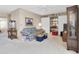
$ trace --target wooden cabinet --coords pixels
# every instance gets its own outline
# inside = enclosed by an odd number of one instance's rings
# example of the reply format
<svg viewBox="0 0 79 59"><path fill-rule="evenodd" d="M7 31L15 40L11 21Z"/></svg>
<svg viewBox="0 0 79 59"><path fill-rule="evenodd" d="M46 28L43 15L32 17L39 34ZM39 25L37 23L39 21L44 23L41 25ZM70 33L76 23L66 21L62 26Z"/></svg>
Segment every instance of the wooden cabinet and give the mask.
<svg viewBox="0 0 79 59"><path fill-rule="evenodd" d="M66 42L67 42L67 38L68 34L67 27L68 27L67 24L64 24L63 27L62 38L63 41Z"/></svg>
<svg viewBox="0 0 79 59"><path fill-rule="evenodd" d="M17 30L16 29L12 29L12 28L8 30L8 38L15 39L13 38L17 38Z"/></svg>
<svg viewBox="0 0 79 59"><path fill-rule="evenodd" d="M1 33L1 29L0 31Z"/></svg>
<svg viewBox="0 0 79 59"><path fill-rule="evenodd" d="M16 21L14 20L10 20L8 24L8 38L13 39L17 38L17 34L16 25Z"/></svg>
<svg viewBox="0 0 79 59"><path fill-rule="evenodd" d="M67 37L68 33L69 32L65 31L64 30L62 38L64 42L67 42Z"/></svg>
<svg viewBox="0 0 79 59"><path fill-rule="evenodd" d="M67 44L67 49L69 50L73 50L77 52L79 52L79 41L78 43L79 39L79 30L78 32L79 26L79 9L77 5L70 7L67 8L67 16L68 22L67 20L68 24L68 31Z"/></svg>

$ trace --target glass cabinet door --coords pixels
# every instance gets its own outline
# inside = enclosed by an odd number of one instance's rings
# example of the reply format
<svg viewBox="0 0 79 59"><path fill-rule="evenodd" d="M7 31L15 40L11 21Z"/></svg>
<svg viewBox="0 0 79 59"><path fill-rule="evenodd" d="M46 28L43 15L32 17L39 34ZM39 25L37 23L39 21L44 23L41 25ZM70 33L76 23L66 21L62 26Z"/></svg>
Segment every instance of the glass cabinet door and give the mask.
<svg viewBox="0 0 79 59"><path fill-rule="evenodd" d="M79 23L79 16L78 18L79 12L78 5L74 5L76 6L67 7L67 17L68 27L68 31L67 44L67 49L69 50L73 50L77 52L79 52L78 49L79 49L78 45L79 47L79 42L78 44L79 40L79 33L78 29Z"/></svg>
<svg viewBox="0 0 79 59"><path fill-rule="evenodd" d="M76 33L77 27L76 28L77 24L77 12L76 5L75 7L71 8L73 7L69 8L68 7L67 13L68 11L68 28L69 38L77 38L76 35L77 37Z"/></svg>
<svg viewBox="0 0 79 59"><path fill-rule="evenodd" d="M70 25L70 34L68 34L72 37L76 37L76 16L73 10L72 12L71 10L70 15L70 21L69 19Z"/></svg>

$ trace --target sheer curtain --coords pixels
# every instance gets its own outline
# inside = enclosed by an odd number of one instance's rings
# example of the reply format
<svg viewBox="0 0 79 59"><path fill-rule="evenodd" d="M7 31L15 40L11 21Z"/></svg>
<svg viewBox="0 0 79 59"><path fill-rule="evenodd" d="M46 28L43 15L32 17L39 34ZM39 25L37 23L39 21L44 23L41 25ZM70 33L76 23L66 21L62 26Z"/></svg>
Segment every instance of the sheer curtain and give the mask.
<svg viewBox="0 0 79 59"><path fill-rule="evenodd" d="M45 17L41 18L41 21L43 29L47 32L45 33L50 33L50 17Z"/></svg>
<svg viewBox="0 0 79 59"><path fill-rule="evenodd" d="M7 18L0 18L0 30L4 32L5 31L7 31L8 27L8 23Z"/></svg>

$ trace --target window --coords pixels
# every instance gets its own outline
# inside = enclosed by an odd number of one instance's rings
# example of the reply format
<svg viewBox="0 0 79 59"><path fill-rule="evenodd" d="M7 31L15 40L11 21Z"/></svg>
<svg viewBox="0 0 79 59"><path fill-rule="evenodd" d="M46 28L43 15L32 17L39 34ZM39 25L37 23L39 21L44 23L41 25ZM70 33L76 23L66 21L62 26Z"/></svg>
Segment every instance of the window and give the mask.
<svg viewBox="0 0 79 59"><path fill-rule="evenodd" d="M0 30L7 29L8 25L7 22L7 18L0 18Z"/></svg>

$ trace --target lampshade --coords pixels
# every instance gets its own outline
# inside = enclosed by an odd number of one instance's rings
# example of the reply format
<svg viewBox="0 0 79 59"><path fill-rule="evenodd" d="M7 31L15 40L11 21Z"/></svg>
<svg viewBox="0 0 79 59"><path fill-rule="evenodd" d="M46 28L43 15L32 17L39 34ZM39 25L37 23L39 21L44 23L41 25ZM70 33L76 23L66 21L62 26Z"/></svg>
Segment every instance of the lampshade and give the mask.
<svg viewBox="0 0 79 59"><path fill-rule="evenodd" d="M40 27L43 25L40 23L37 25Z"/></svg>

